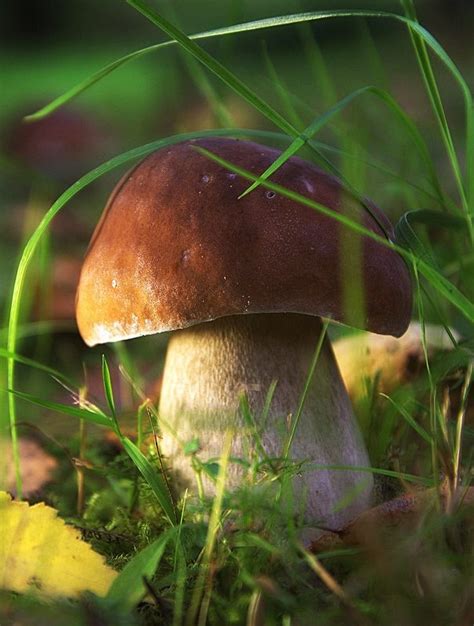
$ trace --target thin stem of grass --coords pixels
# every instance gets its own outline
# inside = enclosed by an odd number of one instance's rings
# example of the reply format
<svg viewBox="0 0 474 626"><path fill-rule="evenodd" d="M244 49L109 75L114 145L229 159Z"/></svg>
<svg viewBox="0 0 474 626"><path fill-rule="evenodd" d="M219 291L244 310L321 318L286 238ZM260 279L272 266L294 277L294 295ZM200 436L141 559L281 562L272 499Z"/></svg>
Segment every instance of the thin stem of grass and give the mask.
<svg viewBox="0 0 474 626"><path fill-rule="evenodd" d="M188 39L197 40L286 26L330 19L363 17L361 18L388 19L398 21L417 33L447 68L460 87L466 104L472 108L472 99L469 87L458 69L449 56L434 37L417 22L399 14L381 11L353 10L338 10L334 11L313 11L261 19L190 35ZM51 113L127 62L133 60L171 45L175 45L179 42L173 39L132 52L109 64L45 106L27 117L27 120L39 119Z"/></svg>
<svg viewBox="0 0 474 626"><path fill-rule="evenodd" d="M408 412L408 411L389 396L384 393L380 393L379 395L389 401L397 410L411 427L430 445L433 445L432 436L419 424L416 421Z"/></svg>
<svg viewBox="0 0 474 626"><path fill-rule="evenodd" d="M270 77L271 82L277 92L284 110L290 122L295 128L299 128L303 126L303 122L292 103L291 98L285 85L280 75L277 71L269 54L266 41L262 41L262 45L263 55L267 71Z"/></svg>
<svg viewBox="0 0 474 626"><path fill-rule="evenodd" d="M297 543L296 546L297 550L301 553L304 559L312 570L329 590L329 591L335 595L348 610L354 620L355 618L357 624L366 625L367 621L366 619L356 606L348 594L344 590L342 587L326 568L321 563L317 557L304 548L301 544Z"/></svg>
<svg viewBox="0 0 474 626"><path fill-rule="evenodd" d="M453 459L453 478L454 488L456 489L459 482L459 478L461 455L462 436L467 404L468 396L472 381L473 367L473 362L471 361L468 366L465 376L461 394L461 400L459 410L457 415Z"/></svg>
<svg viewBox="0 0 474 626"><path fill-rule="evenodd" d="M269 410L271 401L276 385L276 380L271 385L266 397L265 403L259 423L261 425L259 429L250 407L247 394L245 392L241 395L239 404L242 417L247 427L251 430L256 449L260 455L261 459L266 462L275 474L277 469L272 460L268 456L263 443L260 433L260 429L264 429L265 420Z"/></svg>
<svg viewBox="0 0 474 626"><path fill-rule="evenodd" d="M83 464L81 463L76 467L77 477L77 515L81 518L84 511L85 499L85 476ZM85 458L87 441L87 426L85 420L81 419L79 421L79 440L80 444L79 451L79 460L84 462ZM87 390L84 386L79 391L79 404L80 408L85 408L84 400L86 400Z"/></svg>
<svg viewBox="0 0 474 626"><path fill-rule="evenodd" d="M187 576L186 563L183 555L182 546L181 549L177 551L177 558L174 569L175 573L175 581L176 579L175 587L174 600L173 621L172 626L181 626L183 620L185 596Z"/></svg>
<svg viewBox="0 0 474 626"><path fill-rule="evenodd" d="M465 213L468 230L471 243L474 243L474 233L472 221L472 217L469 210L469 203L458 158L450 130L443 103L429 56L425 40L415 31L409 27L410 40L411 39L420 68L422 77L426 87L429 98L437 120L445 147L448 154L449 160L461 201L462 206ZM413 22L417 22L417 17L413 0L401 0L402 5L408 18ZM469 106L467 106L468 118L469 120Z"/></svg>
<svg viewBox="0 0 474 626"><path fill-rule="evenodd" d="M291 427L289 435L284 447L283 453L283 457L286 461L289 456L298 425L312 381L319 358L323 344L325 340L329 323L329 320L323 320L322 329L312 358L304 386L295 415L291 421Z"/></svg>
<svg viewBox="0 0 474 626"><path fill-rule="evenodd" d="M220 459L220 466L216 483L216 492L209 521L208 531L198 574L192 596L189 610L186 621L187 626L195 626L196 620L199 616L199 624L204 623L207 613L205 604L201 613L200 609L202 602L203 596L206 590L206 583L210 575L210 570L211 560L218 534L220 523L227 471L233 435L232 431L228 431L225 436L222 455Z"/></svg>

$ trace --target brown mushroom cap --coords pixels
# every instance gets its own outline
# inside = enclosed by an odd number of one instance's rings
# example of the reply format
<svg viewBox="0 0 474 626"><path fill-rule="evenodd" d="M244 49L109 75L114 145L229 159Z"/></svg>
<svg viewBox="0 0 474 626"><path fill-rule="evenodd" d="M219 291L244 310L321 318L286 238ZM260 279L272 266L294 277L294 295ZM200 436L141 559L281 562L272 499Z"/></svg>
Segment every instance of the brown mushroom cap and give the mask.
<svg viewBox="0 0 474 626"><path fill-rule="evenodd" d="M111 196L91 241L82 270L77 295L77 321L82 337L90 345L182 328L224 316L268 312L294 312L331 318L349 324L356 324L358 317L344 306L343 282L355 278L341 275L352 263L341 263L341 233L346 227L315 210L260 187L238 201L238 197L250 183L230 172L193 148L201 146L256 174L262 173L281 153L277 150L246 141L212 138L181 143L150 154L121 180ZM390 248L352 232L351 236L360 240L365 323L358 325L374 332L399 336L407 327L410 318L412 293L409 272L402 258ZM340 182L302 159L293 157L272 176L273 181L363 223L367 228L384 237L381 228L361 205L343 190ZM391 234L390 224L380 210L370 205L383 227Z"/></svg>

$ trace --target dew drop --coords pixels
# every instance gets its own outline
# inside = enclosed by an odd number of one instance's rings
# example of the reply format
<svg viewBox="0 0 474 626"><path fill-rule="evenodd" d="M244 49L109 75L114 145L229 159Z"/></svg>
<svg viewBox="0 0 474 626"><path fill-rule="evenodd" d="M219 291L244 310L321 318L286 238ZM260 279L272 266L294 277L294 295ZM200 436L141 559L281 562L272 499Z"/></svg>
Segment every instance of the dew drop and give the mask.
<svg viewBox="0 0 474 626"><path fill-rule="evenodd" d="M276 195L277 194L273 191L269 190L265 192L265 194L266 198L271 199L273 199Z"/></svg>
<svg viewBox="0 0 474 626"><path fill-rule="evenodd" d="M236 174L232 172L227 172L226 175L228 179L233 180L236 178Z"/></svg>
<svg viewBox="0 0 474 626"><path fill-rule="evenodd" d="M118 283L116 279L113 279L111 283L112 284L112 288L114 288L115 289L118 285Z"/></svg>
<svg viewBox="0 0 474 626"><path fill-rule="evenodd" d="M314 192L314 188L311 182L304 178L301 178L302 181L305 186L306 190L310 193L312 193Z"/></svg>
<svg viewBox="0 0 474 626"><path fill-rule="evenodd" d="M201 176L201 182L205 183L206 185L209 181L210 183L210 179L209 175L205 174Z"/></svg>

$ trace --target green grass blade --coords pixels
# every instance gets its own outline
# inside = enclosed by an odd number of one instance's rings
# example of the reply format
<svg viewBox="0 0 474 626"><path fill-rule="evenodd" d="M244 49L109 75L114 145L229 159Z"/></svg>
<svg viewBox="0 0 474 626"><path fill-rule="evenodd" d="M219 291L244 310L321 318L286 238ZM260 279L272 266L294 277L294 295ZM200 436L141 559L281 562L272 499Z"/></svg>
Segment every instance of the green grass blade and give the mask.
<svg viewBox="0 0 474 626"><path fill-rule="evenodd" d="M203 64L206 68L217 76L229 87L275 125L290 136L298 138L300 134L298 129L289 122L279 113L252 90L240 79L223 65L199 46L195 41L188 37L180 30L161 15L151 9L141 0L127 0L129 4L176 41L181 47ZM312 142L308 142L308 146L313 150L318 160L328 167L335 174L340 174Z"/></svg>
<svg viewBox="0 0 474 626"><path fill-rule="evenodd" d="M468 208L471 224L474 217L474 139L474 105L471 101L466 113L466 139L465 143L466 161L466 177L467 181L466 186L467 194Z"/></svg>
<svg viewBox="0 0 474 626"><path fill-rule="evenodd" d="M453 228L457 230L466 228L466 223L464 219L459 217L450 215L437 211L436 210L418 210L410 211L401 216L395 227L395 241L413 252L418 259L422 259L432 266L438 269L437 264L432 254L418 236L414 228L415 223L424 224L430 226Z"/></svg>
<svg viewBox="0 0 474 626"><path fill-rule="evenodd" d="M117 431L119 429L116 416L116 411L111 378L110 371L105 355L103 353L102 358L102 377L104 390L107 402L113 419L116 424Z"/></svg>
<svg viewBox="0 0 474 626"><path fill-rule="evenodd" d="M33 359L14 353L12 353L0 347L0 357L7 359L11 359L18 363L25 365L46 373L71 388L77 388L78 386L75 382L70 380L59 371Z"/></svg>
<svg viewBox="0 0 474 626"><path fill-rule="evenodd" d="M76 328L75 323L71 320L58 321L54 320L41 320L37 321L21 323L18 327L18 337L24 338L34 336L34 337L57 332L73 332ZM2 328L0 331L0 343L2 343L8 339L8 328Z"/></svg>
<svg viewBox="0 0 474 626"><path fill-rule="evenodd" d="M418 236L407 218L405 213L400 219L396 226L395 233L395 239L396 243L413 252L417 259L422 259L434 266L436 266L436 262L432 254Z"/></svg>
<svg viewBox="0 0 474 626"><path fill-rule="evenodd" d="M337 11L314 11L303 13L297 13L252 21L228 27L224 27L191 35L187 38L191 41L248 32L297 24L302 24L319 20L361 17L366 18L395 20L405 25L417 34L446 67L460 87L471 122L474 114L471 91L458 68L443 48L433 36L417 22L398 14L381 11L353 10L339 10ZM30 115L27 119L37 119L50 113L82 92L125 63L167 46L176 44L178 40L162 42L130 53L106 66L84 81L36 112ZM144 11L149 10L144 6Z"/></svg>
<svg viewBox="0 0 474 626"><path fill-rule="evenodd" d="M258 425L255 419L249 404L247 393L243 393L240 397L239 406L242 418L247 428L251 433L257 450L262 460L269 464L273 468L271 460L268 456L266 451L260 434L261 430Z"/></svg>
<svg viewBox="0 0 474 626"><path fill-rule="evenodd" d="M305 23L301 25L299 30L305 56L309 63L315 86L317 86L324 108L330 108L337 100L337 94L335 85L327 68L322 52L315 39L313 33L309 24Z"/></svg>
<svg viewBox="0 0 474 626"><path fill-rule="evenodd" d="M467 223L469 230L471 241L474 240L471 217L469 213L468 201L459 162L441 97L424 38L415 30L410 27L410 35L430 101L440 128L441 135L447 151L450 163L458 189L463 208L467 214ZM401 0L403 7L408 18L414 23L418 23L415 8L412 0ZM468 101L466 102L468 121L470 108Z"/></svg>
<svg viewBox="0 0 474 626"><path fill-rule="evenodd" d="M393 179L405 188L409 188L424 195L431 205L435 202L443 206L447 206L453 211L457 210L457 206L448 198L444 194L444 198L440 200L439 195L435 195L435 193L423 187L417 182L409 181L399 173L392 170L388 167L377 162L370 158L367 154L360 156L346 150L335 147L323 142L313 140L312 143L317 146L320 151L336 155L341 158L350 159L360 163L365 166ZM437 180L437 188L439 184Z"/></svg>
<svg viewBox="0 0 474 626"><path fill-rule="evenodd" d="M401 406L394 400L389 396L381 392L380 395L389 401L412 428L430 445L434 442L432 437L421 425L417 423L405 408Z"/></svg>
<svg viewBox="0 0 474 626"><path fill-rule="evenodd" d="M274 379L270 384L268 390L266 394L264 403L259 420L259 423L262 425L261 428L264 428L269 414L270 409L276 389L278 384L278 380Z"/></svg>
<svg viewBox="0 0 474 626"><path fill-rule="evenodd" d="M346 465L327 465L310 462L304 465L303 469L307 471L321 470L361 472L366 473L380 475L398 479L404 481L423 485L427 487L433 487L433 479L426 478L408 473L382 468L378 468L362 466Z"/></svg>
<svg viewBox="0 0 474 626"><path fill-rule="evenodd" d="M268 48L265 41L262 44L263 50L263 54L265 65L273 87L274 87L279 97L284 110L290 122L295 128L299 128L303 126L303 122L293 105L291 98L286 87L283 82L272 61L268 51Z"/></svg>
<svg viewBox="0 0 474 626"><path fill-rule="evenodd" d="M161 474L158 470L147 458L131 440L126 437L121 437L121 441L126 451L145 480L151 488L166 516L169 522L172 526L176 526L177 522L177 517L175 507L173 502L166 482Z"/></svg>
<svg viewBox="0 0 474 626"><path fill-rule="evenodd" d="M261 182L269 177L287 160L292 156L331 120L355 100L366 94L370 94L381 100L403 124L411 137L418 152L427 169L430 182L437 193L439 201L444 204L443 195L436 174L435 169L424 139L414 123L390 94L374 86L365 86L352 92L338 102L322 115L317 117L290 145L275 161L240 197L244 196L258 186ZM358 195L355 190L351 189L354 194Z"/></svg>
<svg viewBox="0 0 474 626"><path fill-rule="evenodd" d="M187 36L178 28L161 15L154 11L141 0L126 0L129 4L176 41L182 48L192 55L210 71L220 78L225 84L241 96L252 106L259 111L285 133L294 136L298 134L298 130L280 114L263 100L230 70L204 50L192 39Z"/></svg>
<svg viewBox="0 0 474 626"><path fill-rule="evenodd" d="M158 539L142 550L131 559L113 582L107 594L106 599L120 609L121 612L127 613L133 610L138 603L142 600L146 593L146 587L144 583L144 578L151 579L155 574L169 541L173 538L177 528L172 527L161 534Z"/></svg>
<svg viewBox="0 0 474 626"><path fill-rule="evenodd" d="M280 185L267 180L262 182L263 186L290 199L316 210L337 221L361 235L368 237L379 243L396 251L407 261L411 264L416 262L418 269L434 288L458 309L469 321L474 322L474 304L435 268L423 260L415 258L412 252L380 236L351 219ZM230 170L251 181L255 181L258 177L252 173L225 160L213 153L200 147L196 146L196 150Z"/></svg>
<svg viewBox="0 0 474 626"><path fill-rule="evenodd" d="M323 323L316 347L312 358L298 406L291 422L291 429L283 451L283 456L285 460L289 458L293 442L301 415L303 411L306 400L320 355L323 344L326 338L327 330L329 323L327 319Z"/></svg>
<svg viewBox="0 0 474 626"><path fill-rule="evenodd" d="M216 494L213 501L211 513L209 519L208 531L199 570L191 598L190 605L186 620L186 626L194 626L199 618L198 624L207 623L206 619L202 622L200 612L201 611L207 612L206 593L206 584L211 566L211 560L214 550L221 521L221 517L224 499L226 477L232 441L232 433L228 431L224 439L220 461L216 487Z"/></svg>
<svg viewBox="0 0 474 626"><path fill-rule="evenodd" d="M188 70L188 74L201 93L206 99L212 111L215 118L221 127L230 127L234 126L232 115L228 109L199 62L193 56L183 53L183 60ZM171 13L171 18L178 24L176 12L170 7L168 7L168 12Z"/></svg>
<svg viewBox="0 0 474 626"><path fill-rule="evenodd" d="M201 65L198 61L189 55L183 54L184 62L188 68L188 72L194 82L201 93L206 99L209 105L215 119L221 127L232 127L234 124L232 116L230 112L217 91Z"/></svg>
<svg viewBox="0 0 474 626"><path fill-rule="evenodd" d="M45 400L24 392L13 390L9 390L10 394L26 401L50 410L56 411L64 414L82 419L100 426L105 426L114 429L114 423L108 416L101 412L97 412L82 408Z"/></svg>
<svg viewBox="0 0 474 626"><path fill-rule="evenodd" d="M405 226L412 228L412 224L416 223L423 224L430 226L443 227L457 229L465 229L466 225L465 220L457 216L448 215L439 211L428 209L420 209L407 212L399 219L400 228L405 228Z"/></svg>
<svg viewBox="0 0 474 626"><path fill-rule="evenodd" d="M31 116L35 118L42 117L60 106L102 78L125 62L157 50L164 46L179 43L203 62L222 79L235 89L252 104L287 133L294 136L296 131L284 118L265 103L225 68L197 46L192 47L194 40L278 27L294 24L301 24L318 20L357 17L395 20L407 26L411 34L417 37L424 47L430 49L446 67L462 91L466 109L468 182L470 190L470 208L474 202L472 190L474 187L474 141L468 141L474 138L474 108L471 91L461 73L450 57L433 36L416 21L399 14L381 11L352 10L348 11L321 11L293 14L263 19L196 34L187 37L163 18L154 13L141 2L132 0L130 4L170 35L176 41L168 41L129 54L114 62ZM473 228L468 214L468 227ZM205 61L212 61L210 65Z"/></svg>

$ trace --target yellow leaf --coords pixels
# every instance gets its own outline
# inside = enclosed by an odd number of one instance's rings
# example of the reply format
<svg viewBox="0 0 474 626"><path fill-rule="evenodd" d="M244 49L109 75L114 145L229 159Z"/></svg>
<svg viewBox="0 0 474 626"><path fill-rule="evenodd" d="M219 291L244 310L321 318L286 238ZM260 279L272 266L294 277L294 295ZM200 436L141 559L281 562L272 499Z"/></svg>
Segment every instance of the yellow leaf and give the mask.
<svg viewBox="0 0 474 626"><path fill-rule="evenodd" d="M31 506L27 503L12 501L10 496L4 492L0 492L0 588L6 589L22 593L33 591L42 595L76 597L82 592L90 591L102 597L106 594L117 573L105 564L103 557L93 551L90 545L82 540L78 531L56 516L58 511L41 503Z"/></svg>

